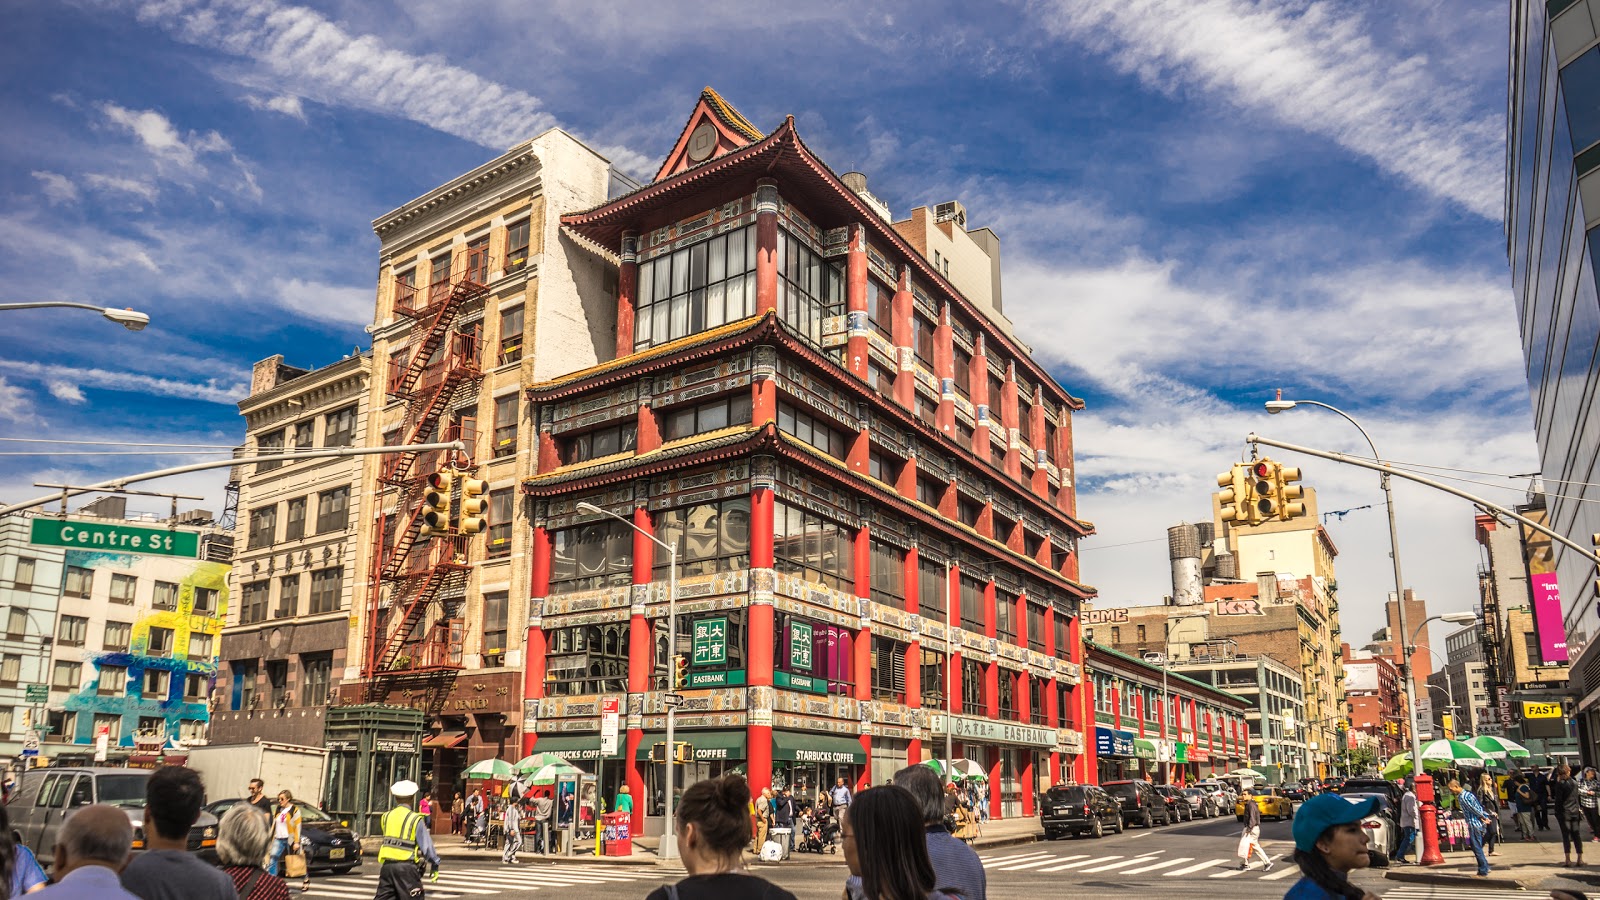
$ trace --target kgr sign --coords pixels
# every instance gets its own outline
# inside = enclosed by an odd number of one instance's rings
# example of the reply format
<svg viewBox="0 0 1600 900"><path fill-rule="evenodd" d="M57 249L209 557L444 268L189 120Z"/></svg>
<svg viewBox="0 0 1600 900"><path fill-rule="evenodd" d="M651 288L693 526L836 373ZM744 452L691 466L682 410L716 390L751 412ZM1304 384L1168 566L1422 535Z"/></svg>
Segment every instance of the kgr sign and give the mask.
<svg viewBox="0 0 1600 900"><path fill-rule="evenodd" d="M199 558L199 534L195 532L47 518L34 518L31 523L30 542L35 545L87 549L98 549L152 555L191 558Z"/></svg>
<svg viewBox="0 0 1600 900"><path fill-rule="evenodd" d="M1223 598L1215 601L1215 613L1220 616L1229 615L1253 615L1260 616L1265 615L1257 598Z"/></svg>

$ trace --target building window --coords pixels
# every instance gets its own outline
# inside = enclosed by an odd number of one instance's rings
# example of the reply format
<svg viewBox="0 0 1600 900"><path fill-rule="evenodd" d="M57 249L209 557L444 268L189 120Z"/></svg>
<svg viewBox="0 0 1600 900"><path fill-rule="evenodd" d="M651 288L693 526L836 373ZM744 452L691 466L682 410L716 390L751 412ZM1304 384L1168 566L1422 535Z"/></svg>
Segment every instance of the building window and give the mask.
<svg viewBox="0 0 1600 900"><path fill-rule="evenodd" d="M266 619L271 584L269 580L261 580L243 585L242 592L239 621L241 625L259 622Z"/></svg>
<svg viewBox="0 0 1600 900"><path fill-rule="evenodd" d="M518 394L514 393L494 398L494 444L492 450L495 459L515 455L517 447L518 410Z"/></svg>
<svg viewBox="0 0 1600 900"><path fill-rule="evenodd" d="M23 557L17 559L12 580L12 588L19 590L31 590L36 576L36 559Z"/></svg>
<svg viewBox="0 0 1600 900"><path fill-rule="evenodd" d="M498 365L506 365L520 361L522 354L524 331L524 305L518 304L502 311L500 315L500 343L498 359Z"/></svg>
<svg viewBox="0 0 1600 900"><path fill-rule="evenodd" d="M935 325L921 315L913 315L913 347L916 358L929 370L934 369L934 345Z"/></svg>
<svg viewBox="0 0 1600 900"><path fill-rule="evenodd" d="M960 613L960 624L962 628L980 634L985 633L986 610L984 583L963 573L959 579Z"/></svg>
<svg viewBox="0 0 1600 900"><path fill-rule="evenodd" d="M848 528L821 516L780 501L775 503L774 520L774 546L775 568L778 572L798 575L806 580L842 591L854 591L853 534Z"/></svg>
<svg viewBox="0 0 1600 900"><path fill-rule="evenodd" d="M512 487L489 491L489 523L487 535L487 555L493 559L510 555L515 501L515 495Z"/></svg>
<svg viewBox="0 0 1600 900"><path fill-rule="evenodd" d="M193 599L192 614L197 615L207 616L216 614L220 597L220 589L196 587L193 590Z"/></svg>
<svg viewBox="0 0 1600 900"><path fill-rule="evenodd" d="M626 691L630 637L627 622L605 624L567 627L553 630L549 635L547 676L551 694L571 696Z"/></svg>
<svg viewBox="0 0 1600 900"><path fill-rule="evenodd" d="M921 694L924 709L935 709L942 708L944 704L946 677L945 656L943 652L925 648L921 649Z"/></svg>
<svg viewBox="0 0 1600 900"><path fill-rule="evenodd" d="M510 274L519 272L526 268L529 259L530 235L530 220L526 219L508 226L506 244L507 242L505 273Z"/></svg>
<svg viewBox="0 0 1600 900"><path fill-rule="evenodd" d="M1002 424L1003 393L1004 383L1004 377L995 375L992 370L988 376L988 384L989 392L987 404L990 410L990 422L994 425Z"/></svg>
<svg viewBox="0 0 1600 900"><path fill-rule="evenodd" d="M874 330L892 344L893 343L894 301L895 291L879 282L876 278L868 277L867 284L869 319Z"/></svg>
<svg viewBox="0 0 1600 900"><path fill-rule="evenodd" d="M987 715L984 692L984 664L970 658L962 658L962 694L960 707L962 714L973 715Z"/></svg>
<svg viewBox="0 0 1600 900"><path fill-rule="evenodd" d="M882 636L873 636L872 641L872 692L875 699L898 702L903 698L905 687L905 659L908 645Z"/></svg>
<svg viewBox="0 0 1600 900"><path fill-rule="evenodd" d="M1046 607L1031 601L1026 603L1027 625L1027 642L1030 649L1040 652L1046 652ZM1065 640L1061 640L1055 645L1059 648L1065 649L1067 645Z"/></svg>
<svg viewBox="0 0 1600 900"><path fill-rule="evenodd" d="M103 636L103 650L108 651L128 651L130 644L132 623L115 621L106 621Z"/></svg>
<svg viewBox="0 0 1600 900"><path fill-rule="evenodd" d="M659 511L655 518L655 532L662 541L676 548L680 577L743 569L749 565L750 511L748 496ZM655 579L665 579L669 562L663 553L655 557Z"/></svg>
<svg viewBox="0 0 1600 900"><path fill-rule="evenodd" d="M854 635L848 628L782 613L775 623L775 670L826 681L829 693L848 694L853 691ZM797 644L803 646L809 633L811 651L809 660L793 651Z"/></svg>
<svg viewBox="0 0 1600 900"><path fill-rule="evenodd" d="M633 556L632 543L634 532L626 523L610 519L603 519L555 532L553 536L553 560L551 576L552 589L560 583L565 591L574 591L631 585Z"/></svg>
<svg viewBox="0 0 1600 900"><path fill-rule="evenodd" d="M634 348L639 350L745 318L754 312L756 243L754 226L748 226L677 251L662 255L639 265L635 323Z"/></svg>
<svg viewBox="0 0 1600 900"><path fill-rule="evenodd" d="M273 544L276 534L276 522L277 504L267 505L250 511L247 549L259 549L269 547Z"/></svg>
<svg viewBox="0 0 1600 900"><path fill-rule="evenodd" d="M295 424L294 431L293 445L296 450L314 448L314 439L315 423L314 419L308 419Z"/></svg>
<svg viewBox="0 0 1600 900"><path fill-rule="evenodd" d="M273 614L273 618L285 618L294 616L298 608L300 585L300 574L284 575L279 580L279 599L278 604Z"/></svg>
<svg viewBox="0 0 1600 900"><path fill-rule="evenodd" d="M14 685L18 682L20 675L20 668L21 656L14 654L0 654L0 684Z"/></svg>
<svg viewBox="0 0 1600 900"><path fill-rule="evenodd" d="M508 592L501 591L483 594L483 633L481 649L485 666L493 667L502 666L507 643L509 614ZM548 654L554 654L555 650L551 649Z"/></svg>
<svg viewBox="0 0 1600 900"><path fill-rule="evenodd" d="M207 697L209 685L209 676L198 673L190 673L185 678L184 700L188 702L203 702Z"/></svg>
<svg viewBox="0 0 1600 900"><path fill-rule="evenodd" d="M205 632L191 631L189 638L187 655L190 660L201 661L211 661L214 657L214 636Z"/></svg>
<svg viewBox="0 0 1600 900"><path fill-rule="evenodd" d="M85 645L88 622L87 618L83 617L63 615L58 622L57 639L58 643L67 646L80 647Z"/></svg>
<svg viewBox="0 0 1600 900"><path fill-rule="evenodd" d="M745 425L751 422L751 395L747 392L740 392L712 402L690 407L676 408L665 414L662 424L663 439L669 441L709 432L735 425Z"/></svg>
<svg viewBox="0 0 1600 900"><path fill-rule="evenodd" d="M94 573L92 569L68 565L66 569L64 591L65 596L87 600L91 593ZM130 576L113 574L111 601L116 602L129 603L133 602L132 587L137 581ZM119 579L123 580L127 591L125 599L117 593Z"/></svg>
<svg viewBox="0 0 1600 900"><path fill-rule="evenodd" d="M871 567L869 585L871 600L903 611L905 607L904 572L904 554L898 547L879 540L871 540L870 545Z"/></svg>
<svg viewBox="0 0 1600 900"><path fill-rule="evenodd" d="M489 246L489 239L486 234L467 243L467 280L480 285L487 284L489 280L490 262L488 250Z"/></svg>
<svg viewBox="0 0 1600 900"><path fill-rule="evenodd" d="M94 733L99 734L103 729L108 737L109 743L114 746L120 743L122 731L122 716L118 714L96 713L94 717Z"/></svg>
<svg viewBox="0 0 1600 900"><path fill-rule="evenodd" d="M1111 631L1111 643L1114 648L1121 644L1120 630L1120 626L1112 626Z"/></svg>
<svg viewBox="0 0 1600 900"><path fill-rule="evenodd" d="M1015 609L1015 598L997 591L994 610L996 629L996 636L1001 642L1013 645L1017 644L1017 639Z"/></svg>
<svg viewBox="0 0 1600 900"><path fill-rule="evenodd" d="M79 686L79 680L82 670L82 664L77 662L68 662L58 661L53 665L51 686L55 689L70 691L76 691Z"/></svg>
<svg viewBox="0 0 1600 900"><path fill-rule="evenodd" d="M166 698L170 695L171 679L171 671L156 669L145 669L142 695L147 699Z"/></svg>
<svg viewBox="0 0 1600 900"><path fill-rule="evenodd" d="M276 709L287 708L289 697L287 684L288 664L287 660L274 660L267 662L266 673L269 686L269 701L272 707Z"/></svg>
<svg viewBox="0 0 1600 900"><path fill-rule="evenodd" d="M814 344L821 344L823 318L840 313L844 304L843 269L841 264L828 261L799 238L780 227L777 244L778 294L777 302L779 317Z"/></svg>
<svg viewBox="0 0 1600 900"><path fill-rule="evenodd" d="M918 420L930 428L936 428L937 402L918 392L914 394L914 412Z"/></svg>
<svg viewBox="0 0 1600 900"><path fill-rule="evenodd" d="M783 401L778 406L778 428L782 431L841 461L846 458L848 451L846 438L843 432L830 424L828 420Z"/></svg>
<svg viewBox="0 0 1600 900"><path fill-rule="evenodd" d="M884 398L889 401L894 401L895 396L894 391L895 376L890 371L875 364L869 364L868 375L868 384Z"/></svg>
<svg viewBox="0 0 1600 900"><path fill-rule="evenodd" d="M112 665L102 665L99 669L96 693L100 695L111 696L121 696L126 692L127 676L127 667Z"/></svg>
<svg viewBox="0 0 1600 900"><path fill-rule="evenodd" d="M301 655L302 673L302 706L311 707L323 706L328 702L331 683L332 653Z"/></svg>
<svg viewBox="0 0 1600 900"><path fill-rule="evenodd" d="M1015 690L1016 673L1002 668L998 675L998 717L1003 721L1016 721L1018 717L1016 705Z"/></svg>
<svg viewBox="0 0 1600 900"><path fill-rule="evenodd" d="M6 635L7 640L19 641L24 639L27 633L29 615L27 609L19 607L11 607L8 611Z"/></svg>
<svg viewBox="0 0 1600 900"><path fill-rule="evenodd" d="M151 627L149 631L147 655L154 657L168 657L172 654L174 643L174 630L169 628Z"/></svg>
<svg viewBox="0 0 1600 900"><path fill-rule="evenodd" d="M256 455L281 455L285 447L285 432L282 428L258 436L256 443ZM282 465L282 461L271 461L256 463L256 473L260 474L274 470Z"/></svg>
<svg viewBox="0 0 1600 900"><path fill-rule="evenodd" d="M631 421L601 428L571 437L568 443L567 463L572 464L619 453L632 452L636 450L637 428L636 422Z"/></svg>
<svg viewBox="0 0 1600 900"><path fill-rule="evenodd" d="M948 603L947 579L948 573L943 563L919 557L918 586L918 600L920 615L924 618L933 618L939 621L945 621Z"/></svg>
<svg viewBox="0 0 1600 900"><path fill-rule="evenodd" d="M869 452L868 467L868 473L870 477L887 485L892 489L897 485L902 462L878 451L874 450Z"/></svg>
<svg viewBox="0 0 1600 900"><path fill-rule="evenodd" d="M285 540L301 540L305 535L305 527L307 512L307 497L299 497L287 501L287 510Z"/></svg>
<svg viewBox="0 0 1600 900"><path fill-rule="evenodd" d="M248 710L256 708L258 665L255 660L235 661L230 665L233 675L232 709L236 711L241 709Z"/></svg>
<svg viewBox="0 0 1600 900"><path fill-rule="evenodd" d="M941 483L930 477L919 476L916 483L917 501L925 505L937 509L940 504L943 493L947 489L947 485Z"/></svg>
<svg viewBox="0 0 1600 900"><path fill-rule="evenodd" d="M324 433L324 446L332 448L353 446L356 427L357 406L351 405L327 414L325 418Z"/></svg>
<svg viewBox="0 0 1600 900"><path fill-rule="evenodd" d="M318 493L317 533L322 534L346 530L349 521L348 506L350 489L348 485L336 489Z"/></svg>
<svg viewBox="0 0 1600 900"><path fill-rule="evenodd" d="M955 393L961 397L970 399L970 384L972 355L962 347L957 346L953 348L953 385Z"/></svg>
<svg viewBox="0 0 1600 900"><path fill-rule="evenodd" d="M976 528L980 519L984 505L982 502L958 493L957 500L957 517L959 521L971 528Z"/></svg>
<svg viewBox="0 0 1600 900"><path fill-rule="evenodd" d="M319 614L337 611L342 607L341 601L343 577L342 566L313 571L311 577L310 614Z"/></svg>

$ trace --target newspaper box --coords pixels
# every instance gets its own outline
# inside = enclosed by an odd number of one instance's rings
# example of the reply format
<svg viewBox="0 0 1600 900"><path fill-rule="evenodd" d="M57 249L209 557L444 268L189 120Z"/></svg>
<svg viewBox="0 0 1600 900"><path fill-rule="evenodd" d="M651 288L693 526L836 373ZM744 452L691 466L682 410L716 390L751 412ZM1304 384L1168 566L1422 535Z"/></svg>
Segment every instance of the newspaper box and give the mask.
<svg viewBox="0 0 1600 900"><path fill-rule="evenodd" d="M608 856L630 856L632 852L631 837L630 813L622 812L602 814L603 836L603 855Z"/></svg>

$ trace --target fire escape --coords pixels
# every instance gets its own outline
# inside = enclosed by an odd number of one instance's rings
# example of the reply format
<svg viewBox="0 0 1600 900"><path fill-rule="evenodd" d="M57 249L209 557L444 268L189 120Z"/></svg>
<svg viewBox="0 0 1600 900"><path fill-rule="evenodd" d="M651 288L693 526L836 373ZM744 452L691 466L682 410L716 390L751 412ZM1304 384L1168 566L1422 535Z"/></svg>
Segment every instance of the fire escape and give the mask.
<svg viewBox="0 0 1600 900"><path fill-rule="evenodd" d="M473 467L476 420L453 412L482 378L480 324L456 324L467 307L486 296L490 261L484 251L473 248L462 257L463 267L452 266L447 275L424 287L396 282L394 311L412 320L410 348L391 356L386 384L386 395L405 404L400 446L462 440L467 451L410 451L384 456L375 488L383 509L392 501L394 513L378 520L369 572L370 596L363 668L370 703L384 701L394 689L417 688L428 692L435 712L462 666L461 619L429 613L442 610L441 593L462 594L468 568L468 537L450 530L425 539L419 535L430 476L444 469L465 470Z"/></svg>

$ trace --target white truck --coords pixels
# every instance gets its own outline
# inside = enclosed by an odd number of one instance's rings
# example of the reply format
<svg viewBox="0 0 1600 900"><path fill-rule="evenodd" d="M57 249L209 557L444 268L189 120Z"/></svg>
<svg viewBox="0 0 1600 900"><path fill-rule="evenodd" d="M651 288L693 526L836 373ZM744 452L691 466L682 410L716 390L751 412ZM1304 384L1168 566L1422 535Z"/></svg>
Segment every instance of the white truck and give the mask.
<svg viewBox="0 0 1600 900"><path fill-rule="evenodd" d="M286 789L298 800L317 806L323 798L326 780L328 750L324 748L258 740L249 743L204 745L189 748L186 766L200 773L205 784L208 804L225 799L245 798L250 779L261 778L268 797L275 797L278 791Z"/></svg>

